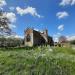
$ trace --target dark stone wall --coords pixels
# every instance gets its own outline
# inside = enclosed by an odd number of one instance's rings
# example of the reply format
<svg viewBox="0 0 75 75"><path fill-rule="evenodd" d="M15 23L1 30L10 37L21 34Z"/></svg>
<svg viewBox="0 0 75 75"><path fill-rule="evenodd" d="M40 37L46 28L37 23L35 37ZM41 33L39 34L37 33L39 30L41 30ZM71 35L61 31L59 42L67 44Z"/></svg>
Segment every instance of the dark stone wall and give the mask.
<svg viewBox="0 0 75 75"><path fill-rule="evenodd" d="M45 34L35 30L31 29L27 29L25 32L25 45L30 46L34 46L45 45L50 44L48 45L53 46L54 44L52 37L48 36L48 34L46 32ZM26 40L26 35L30 35L31 40L28 42Z"/></svg>
<svg viewBox="0 0 75 75"><path fill-rule="evenodd" d="M54 42L52 37L48 36L48 43L50 46L54 46Z"/></svg>
<svg viewBox="0 0 75 75"><path fill-rule="evenodd" d="M33 40L34 46L38 45L42 45L45 44L45 40L41 35L39 32L35 31L33 31Z"/></svg>

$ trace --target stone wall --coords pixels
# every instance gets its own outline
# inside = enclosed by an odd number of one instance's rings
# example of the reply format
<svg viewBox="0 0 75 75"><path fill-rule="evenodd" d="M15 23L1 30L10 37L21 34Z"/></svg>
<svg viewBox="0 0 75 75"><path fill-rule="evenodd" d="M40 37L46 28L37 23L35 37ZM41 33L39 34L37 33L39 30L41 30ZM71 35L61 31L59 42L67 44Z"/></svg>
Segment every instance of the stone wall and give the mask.
<svg viewBox="0 0 75 75"><path fill-rule="evenodd" d="M25 31L25 46L33 46L33 30L32 29L28 29ZM27 40L27 35L30 35L30 41L27 41L26 38Z"/></svg>

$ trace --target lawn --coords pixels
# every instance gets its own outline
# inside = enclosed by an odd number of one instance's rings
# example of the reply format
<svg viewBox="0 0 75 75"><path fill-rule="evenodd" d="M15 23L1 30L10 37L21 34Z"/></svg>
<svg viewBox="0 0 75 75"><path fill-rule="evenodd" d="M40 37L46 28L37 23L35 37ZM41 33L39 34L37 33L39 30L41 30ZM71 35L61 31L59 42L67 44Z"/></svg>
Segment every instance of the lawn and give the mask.
<svg viewBox="0 0 75 75"><path fill-rule="evenodd" d="M51 47L51 49L48 45L48 47L43 47L27 48L21 48L9 49L11 48L7 49L0 49L0 75L75 75L75 50L70 48L65 48L55 47Z"/></svg>

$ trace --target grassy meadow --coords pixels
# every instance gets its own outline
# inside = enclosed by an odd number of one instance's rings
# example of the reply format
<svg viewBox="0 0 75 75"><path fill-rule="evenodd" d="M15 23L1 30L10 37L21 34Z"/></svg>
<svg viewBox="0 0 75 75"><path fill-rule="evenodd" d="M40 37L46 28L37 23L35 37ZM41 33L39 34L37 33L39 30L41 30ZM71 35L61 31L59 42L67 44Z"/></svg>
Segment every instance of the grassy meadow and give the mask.
<svg viewBox="0 0 75 75"><path fill-rule="evenodd" d="M75 75L75 50L71 48L54 47L52 47L46 46L48 47L41 46L43 47L26 48L18 48L12 49L14 48L4 49L0 49L0 75Z"/></svg>

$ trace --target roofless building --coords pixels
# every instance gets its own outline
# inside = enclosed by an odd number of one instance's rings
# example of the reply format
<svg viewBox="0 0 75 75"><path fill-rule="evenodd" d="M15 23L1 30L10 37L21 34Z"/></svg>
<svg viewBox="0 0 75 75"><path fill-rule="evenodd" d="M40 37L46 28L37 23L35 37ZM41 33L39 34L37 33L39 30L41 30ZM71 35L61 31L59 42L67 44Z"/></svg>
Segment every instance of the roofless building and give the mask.
<svg viewBox="0 0 75 75"><path fill-rule="evenodd" d="M52 37L48 36L48 30L40 31L33 29L29 28L25 30L25 35L24 40L25 46L29 46L30 47L34 46L45 45L50 44L48 45L53 45L53 41Z"/></svg>

